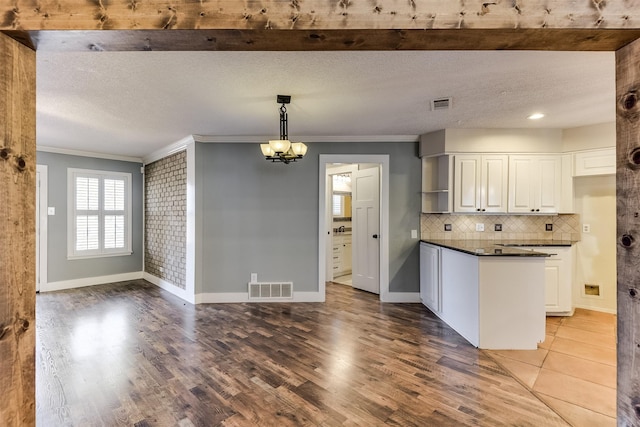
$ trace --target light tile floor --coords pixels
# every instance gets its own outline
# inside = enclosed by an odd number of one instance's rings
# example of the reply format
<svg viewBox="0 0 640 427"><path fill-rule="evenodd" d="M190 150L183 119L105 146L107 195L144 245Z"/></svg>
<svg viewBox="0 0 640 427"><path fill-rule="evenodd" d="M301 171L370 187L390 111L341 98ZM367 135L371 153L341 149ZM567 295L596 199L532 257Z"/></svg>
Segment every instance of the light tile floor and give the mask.
<svg viewBox="0 0 640 427"><path fill-rule="evenodd" d="M603 427L616 425L616 329L617 319L615 315L577 308L572 317L547 317L546 328L546 339L537 350L523 351L486 351L489 355L531 390L542 400L572 425L578 427Z"/></svg>
<svg viewBox="0 0 640 427"><path fill-rule="evenodd" d="M346 274L348 275L345 275L334 278L333 282L345 285L352 286L352 275L350 274Z"/></svg>

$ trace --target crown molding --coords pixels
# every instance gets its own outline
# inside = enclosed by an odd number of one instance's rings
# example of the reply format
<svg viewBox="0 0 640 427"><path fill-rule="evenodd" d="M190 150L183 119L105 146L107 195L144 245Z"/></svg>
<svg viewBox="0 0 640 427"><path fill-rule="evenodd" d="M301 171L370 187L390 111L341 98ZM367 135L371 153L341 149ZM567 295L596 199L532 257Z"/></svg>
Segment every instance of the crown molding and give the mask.
<svg viewBox="0 0 640 427"><path fill-rule="evenodd" d="M36 151L76 156L96 158L111 160L124 161L129 162L140 163L144 162L142 158L128 156L116 155L86 151L54 147L38 145L36 147Z"/></svg>
<svg viewBox="0 0 640 427"><path fill-rule="evenodd" d="M185 150L187 146L195 141L193 135L189 135L175 142L153 152L146 156L141 159L144 164L149 164L176 153Z"/></svg>
<svg viewBox="0 0 640 427"><path fill-rule="evenodd" d="M327 135L325 136L296 136L294 140L297 142L313 143L318 142L408 142L419 142L419 135L359 135L339 136ZM254 135L242 136L228 136L206 135L193 135L193 139L197 142L206 143L266 143L275 136L258 136Z"/></svg>

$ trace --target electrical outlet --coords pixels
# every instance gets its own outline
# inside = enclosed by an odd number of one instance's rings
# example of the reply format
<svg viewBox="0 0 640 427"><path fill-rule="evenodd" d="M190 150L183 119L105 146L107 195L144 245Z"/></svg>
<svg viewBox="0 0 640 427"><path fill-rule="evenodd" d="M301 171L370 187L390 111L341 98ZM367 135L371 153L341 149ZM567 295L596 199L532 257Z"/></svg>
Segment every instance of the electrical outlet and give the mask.
<svg viewBox="0 0 640 427"><path fill-rule="evenodd" d="M590 224L583 224L583 228L582 229L583 233L590 233Z"/></svg>
<svg viewBox="0 0 640 427"><path fill-rule="evenodd" d="M415 230L411 230L411 238L413 239L417 239L418 237L417 230L413 229Z"/></svg>
<svg viewBox="0 0 640 427"><path fill-rule="evenodd" d="M481 232L485 231L484 230L484 224L482 223L476 223L476 231Z"/></svg>
<svg viewBox="0 0 640 427"><path fill-rule="evenodd" d="M545 231L553 231L553 224L545 224Z"/></svg>
<svg viewBox="0 0 640 427"><path fill-rule="evenodd" d="M502 231L502 224L495 224L494 227L494 231Z"/></svg>
<svg viewBox="0 0 640 427"><path fill-rule="evenodd" d="M452 224L444 224L444 231L452 231Z"/></svg>

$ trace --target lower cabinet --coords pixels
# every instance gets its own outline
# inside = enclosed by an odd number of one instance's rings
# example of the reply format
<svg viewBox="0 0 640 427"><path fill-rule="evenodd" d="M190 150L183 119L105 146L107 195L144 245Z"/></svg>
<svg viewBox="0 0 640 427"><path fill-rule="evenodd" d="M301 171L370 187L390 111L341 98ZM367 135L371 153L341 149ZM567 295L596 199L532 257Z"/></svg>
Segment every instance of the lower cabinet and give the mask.
<svg viewBox="0 0 640 427"><path fill-rule="evenodd" d="M424 243L420 243L420 295L422 303L431 310L435 312L440 312L441 306L440 254L441 250L439 247Z"/></svg>
<svg viewBox="0 0 640 427"><path fill-rule="evenodd" d="M352 250L351 235L334 235L333 240L333 249L332 253L333 261L333 274L335 278L342 275L351 274L352 270Z"/></svg>
<svg viewBox="0 0 640 427"><path fill-rule="evenodd" d="M545 261L545 308L547 315L573 315L572 298L572 292L574 256L574 247L554 247L544 247L534 246L521 248L551 255Z"/></svg>
<svg viewBox="0 0 640 427"><path fill-rule="evenodd" d="M544 257L504 256L478 256L420 242L420 292L422 303L435 314L474 346L485 349L514 350L534 350L545 338L545 292L541 284L544 280L546 263Z"/></svg>

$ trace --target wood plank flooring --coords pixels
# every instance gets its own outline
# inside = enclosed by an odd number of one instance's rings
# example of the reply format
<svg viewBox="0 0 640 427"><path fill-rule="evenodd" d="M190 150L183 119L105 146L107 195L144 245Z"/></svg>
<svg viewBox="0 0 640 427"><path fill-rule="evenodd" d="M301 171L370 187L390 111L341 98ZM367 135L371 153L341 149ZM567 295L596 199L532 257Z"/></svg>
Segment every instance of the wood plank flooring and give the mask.
<svg viewBox="0 0 640 427"><path fill-rule="evenodd" d="M327 284L327 303L213 304L193 306L142 280L43 294L37 296L36 403L37 426L383 426L564 426L568 424L481 351L472 346L420 304L380 304L377 296L335 284Z"/></svg>

